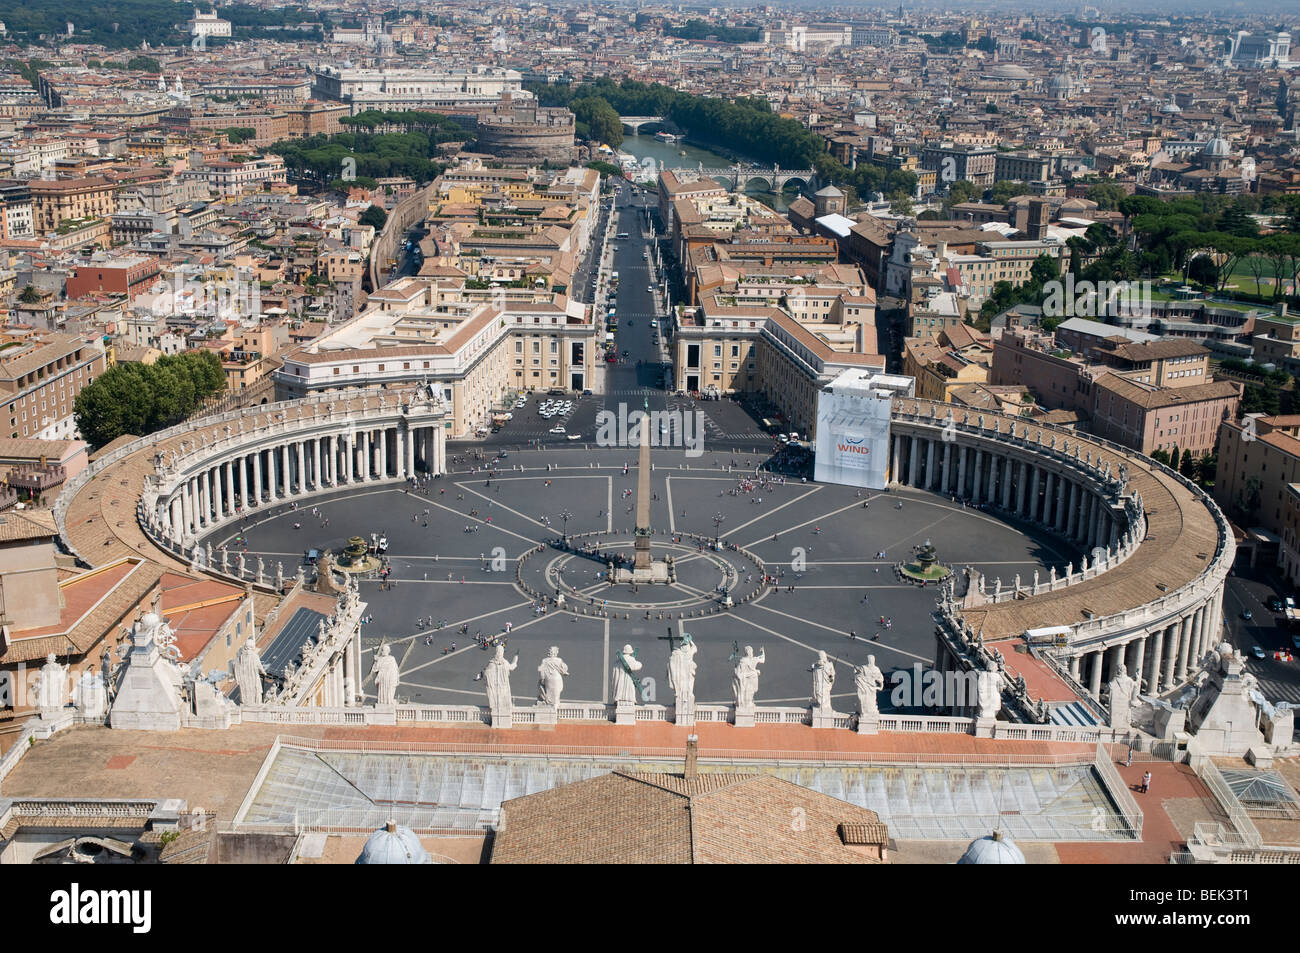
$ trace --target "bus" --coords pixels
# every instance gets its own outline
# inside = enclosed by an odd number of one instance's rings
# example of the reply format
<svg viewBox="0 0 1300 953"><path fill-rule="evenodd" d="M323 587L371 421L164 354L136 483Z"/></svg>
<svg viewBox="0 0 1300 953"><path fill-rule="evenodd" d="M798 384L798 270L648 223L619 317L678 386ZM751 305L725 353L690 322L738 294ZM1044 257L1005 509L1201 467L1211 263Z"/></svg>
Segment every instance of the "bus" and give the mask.
<svg viewBox="0 0 1300 953"><path fill-rule="evenodd" d="M620 240L624 240L630 237L629 233L625 232L617 233L616 238Z"/></svg>

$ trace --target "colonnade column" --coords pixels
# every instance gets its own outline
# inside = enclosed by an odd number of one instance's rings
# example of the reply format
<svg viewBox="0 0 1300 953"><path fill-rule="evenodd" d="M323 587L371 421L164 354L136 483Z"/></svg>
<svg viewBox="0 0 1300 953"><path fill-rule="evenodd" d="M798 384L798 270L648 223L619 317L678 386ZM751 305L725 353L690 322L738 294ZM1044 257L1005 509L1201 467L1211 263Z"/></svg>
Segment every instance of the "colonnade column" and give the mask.
<svg viewBox="0 0 1300 953"><path fill-rule="evenodd" d="M1056 515L1055 526L1057 534L1064 534L1069 516L1067 508L1067 479L1063 476L1058 476L1057 482Z"/></svg>
<svg viewBox="0 0 1300 953"><path fill-rule="evenodd" d="M1027 514L1027 518L1031 521L1037 521L1038 511L1041 471L1037 465L1032 467L1032 477L1029 495L1029 508Z"/></svg>
<svg viewBox="0 0 1300 953"><path fill-rule="evenodd" d="M1130 674L1140 688L1144 665L1144 658L1147 646L1147 636L1143 636L1128 643L1135 649L1131 653L1132 664L1128 666Z"/></svg>
<svg viewBox="0 0 1300 953"><path fill-rule="evenodd" d="M1163 688L1167 691L1175 687L1176 683L1176 670L1179 647L1179 625L1175 623L1166 628L1166 657L1164 661L1164 669Z"/></svg>
<svg viewBox="0 0 1300 953"><path fill-rule="evenodd" d="M247 471L248 467L248 460L246 456L242 456L237 459L239 488L240 499L242 507L246 512L250 504L249 500Z"/></svg>
<svg viewBox="0 0 1300 953"><path fill-rule="evenodd" d="M893 440L893 447L892 464L890 468L889 478L894 482L899 482L902 466L902 435L895 433ZM399 447L401 447L401 430L399 426L398 431Z"/></svg>
<svg viewBox="0 0 1300 953"><path fill-rule="evenodd" d="M1180 625L1180 649L1176 672L1176 680L1180 683L1186 680L1189 654L1192 647L1192 629L1193 617L1189 615L1183 618Z"/></svg>
<svg viewBox="0 0 1300 953"><path fill-rule="evenodd" d="M1091 653L1092 668L1090 674L1090 681L1089 690L1094 698L1099 699L1100 697L1102 669L1104 659L1102 651L1099 650Z"/></svg>
<svg viewBox="0 0 1300 953"><path fill-rule="evenodd" d="M1019 462L1017 486L1017 504L1016 511L1022 518L1026 516L1027 472L1027 462L1023 460Z"/></svg>
<svg viewBox="0 0 1300 953"><path fill-rule="evenodd" d="M1071 479L1070 484L1070 494L1068 508L1068 521L1066 531L1067 538L1072 539L1076 538L1078 524L1079 484Z"/></svg>
<svg viewBox="0 0 1300 953"><path fill-rule="evenodd" d="M1151 645L1150 659L1147 666L1148 676L1148 683L1147 690L1150 695L1159 695L1162 689L1161 681L1163 653L1165 638L1165 631L1163 627L1156 631L1154 641Z"/></svg>
<svg viewBox="0 0 1300 953"><path fill-rule="evenodd" d="M910 445L909 460L907 479L910 486L919 487L918 476L919 448L919 440L915 435L909 438Z"/></svg>
<svg viewBox="0 0 1300 953"><path fill-rule="evenodd" d="M252 454L253 476L253 501L255 505L260 505L262 498L263 486L261 456L261 452L257 451Z"/></svg>
<svg viewBox="0 0 1300 953"><path fill-rule="evenodd" d="M928 443L926 471L926 485L928 489L933 490L939 489L935 464L936 448L936 443L932 438ZM943 484L946 485L948 473L951 444L945 443L942 467L942 476Z"/></svg>

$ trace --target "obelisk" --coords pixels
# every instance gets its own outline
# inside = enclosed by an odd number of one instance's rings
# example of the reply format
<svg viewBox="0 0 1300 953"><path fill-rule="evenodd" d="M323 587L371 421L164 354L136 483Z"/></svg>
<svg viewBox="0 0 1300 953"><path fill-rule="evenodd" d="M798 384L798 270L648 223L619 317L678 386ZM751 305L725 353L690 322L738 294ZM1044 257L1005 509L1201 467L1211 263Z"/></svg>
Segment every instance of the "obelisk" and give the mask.
<svg viewBox="0 0 1300 953"><path fill-rule="evenodd" d="M634 547L634 572L638 570L649 570L651 566L650 541L651 528L650 491L650 417L647 398L640 424L640 440Z"/></svg>

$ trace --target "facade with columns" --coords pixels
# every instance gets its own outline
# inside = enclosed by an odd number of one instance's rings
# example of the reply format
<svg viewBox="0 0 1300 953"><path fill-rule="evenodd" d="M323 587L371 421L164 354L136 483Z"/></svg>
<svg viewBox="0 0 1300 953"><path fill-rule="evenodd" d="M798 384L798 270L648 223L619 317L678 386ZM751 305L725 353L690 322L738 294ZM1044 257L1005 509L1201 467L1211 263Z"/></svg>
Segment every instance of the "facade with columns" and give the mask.
<svg viewBox="0 0 1300 953"><path fill-rule="evenodd" d="M1223 638L1223 585L1236 552L1227 521L1208 494L1175 472L1107 441L999 415L978 415L946 404L896 400L891 425L891 481L967 500L1050 533L1079 554L1079 563L1050 569L1050 578L993 583L972 572L970 590L960 599L946 586L938 618L936 668L981 669L992 659L1005 671L996 642L1025 643L1087 701L1100 702L1103 688L1123 666L1148 696L1170 692L1196 675L1202 661ZM1042 722L1050 715L1047 705L1006 676L1004 696L1019 717Z"/></svg>
<svg viewBox="0 0 1300 953"><path fill-rule="evenodd" d="M209 441L207 427L180 441L179 449L159 450L155 460L156 473L145 490L145 529L170 547L190 548L193 540L250 509L340 488L445 472L445 405L426 391L356 395L363 403L354 409L348 394L268 405L259 423L247 426L243 416L218 427Z"/></svg>

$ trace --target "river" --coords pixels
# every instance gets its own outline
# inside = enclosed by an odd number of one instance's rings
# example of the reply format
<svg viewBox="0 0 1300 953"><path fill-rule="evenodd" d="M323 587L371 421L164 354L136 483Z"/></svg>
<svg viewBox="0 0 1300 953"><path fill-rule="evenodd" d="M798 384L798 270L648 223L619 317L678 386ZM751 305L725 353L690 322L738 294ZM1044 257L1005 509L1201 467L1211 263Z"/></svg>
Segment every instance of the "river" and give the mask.
<svg viewBox="0 0 1300 953"><path fill-rule="evenodd" d="M706 168L724 168L735 164L736 159L681 141L666 144L654 138L653 134L626 136L619 150L643 161L648 158L655 160L656 168L698 168L701 164ZM746 189L746 194L780 211L784 211L799 194L794 189L775 195L758 188ZM755 165L766 165L755 161Z"/></svg>

